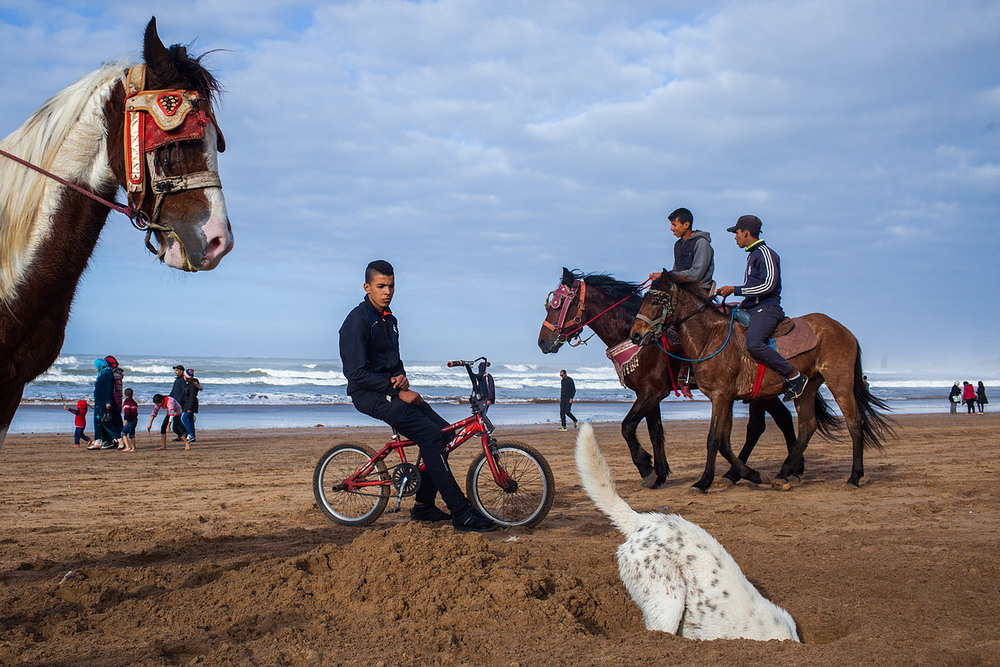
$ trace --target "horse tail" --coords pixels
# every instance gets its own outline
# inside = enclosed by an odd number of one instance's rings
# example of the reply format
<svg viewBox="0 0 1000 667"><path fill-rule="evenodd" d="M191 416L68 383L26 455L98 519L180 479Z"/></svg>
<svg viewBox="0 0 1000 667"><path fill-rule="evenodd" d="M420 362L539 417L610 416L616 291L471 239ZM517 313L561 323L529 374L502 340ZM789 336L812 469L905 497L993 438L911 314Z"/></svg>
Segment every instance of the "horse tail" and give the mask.
<svg viewBox="0 0 1000 667"><path fill-rule="evenodd" d="M590 423L584 423L580 429L577 438L575 457L583 488L599 510L606 514L619 530L627 536L636 531L640 525L639 519L641 515L631 508L626 501L617 494L609 466L599 448Z"/></svg>
<svg viewBox="0 0 1000 667"><path fill-rule="evenodd" d="M815 416L817 423L817 427L820 433L824 438L831 439L836 437L836 432L842 428L842 421L835 412L831 410L828 403L817 390L815 397Z"/></svg>
<svg viewBox="0 0 1000 667"><path fill-rule="evenodd" d="M863 378L860 345L856 356L853 392L861 425L864 449L873 448L883 450L883 441L888 437L895 437L895 432L890 419L878 410L887 412L893 410L886 402L872 395L866 386Z"/></svg>

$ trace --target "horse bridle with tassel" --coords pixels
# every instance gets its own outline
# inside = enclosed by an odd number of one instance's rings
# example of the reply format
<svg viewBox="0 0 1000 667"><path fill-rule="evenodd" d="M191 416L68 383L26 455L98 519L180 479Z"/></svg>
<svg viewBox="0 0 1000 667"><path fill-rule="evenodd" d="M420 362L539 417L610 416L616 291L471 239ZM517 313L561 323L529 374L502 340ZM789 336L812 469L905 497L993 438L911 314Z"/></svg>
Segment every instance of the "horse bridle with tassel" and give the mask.
<svg viewBox="0 0 1000 667"><path fill-rule="evenodd" d="M124 146L128 206L108 200L26 160L0 148L0 154L128 217L137 230L146 231L145 246L161 259L163 254L150 243L152 232L157 231L175 239L181 250L185 269L194 270L175 230L158 222L165 196L183 191L222 186L218 172L209 170L176 176L165 176L157 174L156 149L181 141L205 138L205 127L212 122L218 135L217 151L225 152L225 140L212 111L200 108L201 95L196 91L174 90L145 91L145 64L140 64L129 69L125 77L126 97L125 101ZM151 216L147 216L141 208L147 190L153 190L155 199Z"/></svg>

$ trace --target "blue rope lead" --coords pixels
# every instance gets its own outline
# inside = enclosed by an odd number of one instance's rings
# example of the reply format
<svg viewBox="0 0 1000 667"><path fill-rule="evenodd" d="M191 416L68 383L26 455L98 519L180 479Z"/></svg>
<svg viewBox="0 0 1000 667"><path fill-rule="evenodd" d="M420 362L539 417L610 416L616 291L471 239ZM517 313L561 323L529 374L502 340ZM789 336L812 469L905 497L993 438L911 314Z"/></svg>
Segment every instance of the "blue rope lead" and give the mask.
<svg viewBox="0 0 1000 667"><path fill-rule="evenodd" d="M690 362L699 362L708 360L719 354L727 345L731 337L737 308L733 308L731 312L730 320L726 340L718 350L712 354L706 357L698 359L691 359L675 355L667 350L662 341L662 336L657 339L657 344L665 354L675 359Z"/></svg>

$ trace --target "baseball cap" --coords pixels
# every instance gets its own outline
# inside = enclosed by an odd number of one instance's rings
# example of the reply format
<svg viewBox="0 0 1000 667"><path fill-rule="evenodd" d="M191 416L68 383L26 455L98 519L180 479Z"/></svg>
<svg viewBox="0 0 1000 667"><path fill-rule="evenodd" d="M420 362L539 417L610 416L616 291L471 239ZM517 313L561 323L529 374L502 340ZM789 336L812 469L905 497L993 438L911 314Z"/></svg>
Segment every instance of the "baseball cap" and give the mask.
<svg viewBox="0 0 1000 667"><path fill-rule="evenodd" d="M761 220L756 215L744 215L739 217L735 225L726 229L728 233L734 233L741 228L751 232L755 237L760 235L762 224Z"/></svg>
<svg viewBox="0 0 1000 667"><path fill-rule="evenodd" d="M175 370L185 371L185 367L179 364L172 367Z"/></svg>

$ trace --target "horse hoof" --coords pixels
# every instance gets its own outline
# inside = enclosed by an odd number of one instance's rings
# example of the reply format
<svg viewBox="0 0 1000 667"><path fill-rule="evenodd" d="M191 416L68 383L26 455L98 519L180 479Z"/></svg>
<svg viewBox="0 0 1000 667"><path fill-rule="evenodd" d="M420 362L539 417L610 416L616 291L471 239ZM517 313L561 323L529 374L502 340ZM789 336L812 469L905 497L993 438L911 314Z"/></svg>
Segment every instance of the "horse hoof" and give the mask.
<svg viewBox="0 0 1000 667"><path fill-rule="evenodd" d="M738 480L734 480L728 477L722 477L719 481L723 484L731 487L736 485Z"/></svg>
<svg viewBox="0 0 1000 667"><path fill-rule="evenodd" d="M782 491L786 491L791 489L792 485L787 480L781 479L776 479L771 482L772 489Z"/></svg>
<svg viewBox="0 0 1000 667"><path fill-rule="evenodd" d="M707 489L703 489L697 486L691 486L688 492L690 494L694 494L696 493L704 495L708 493Z"/></svg>
<svg viewBox="0 0 1000 667"><path fill-rule="evenodd" d="M772 482L771 478L764 474L759 474L759 480L756 484L765 485L770 485Z"/></svg>
<svg viewBox="0 0 1000 667"><path fill-rule="evenodd" d="M860 486L859 482L852 480L847 481L847 486L853 489L858 489L861 487Z"/></svg>
<svg viewBox="0 0 1000 667"><path fill-rule="evenodd" d="M643 478L641 485L643 488L652 489L656 488L660 484L657 484L657 475L654 473L650 473Z"/></svg>
<svg viewBox="0 0 1000 667"><path fill-rule="evenodd" d="M802 483L801 477L797 475L790 475L787 479L787 483L794 485L798 485Z"/></svg>

